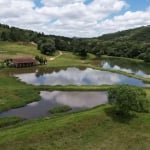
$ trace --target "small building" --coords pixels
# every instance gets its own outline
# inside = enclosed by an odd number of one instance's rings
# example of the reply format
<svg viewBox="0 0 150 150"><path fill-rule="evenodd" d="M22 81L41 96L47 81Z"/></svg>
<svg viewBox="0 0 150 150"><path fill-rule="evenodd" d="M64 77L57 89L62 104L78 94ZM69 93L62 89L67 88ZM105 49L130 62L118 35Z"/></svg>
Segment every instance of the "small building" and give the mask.
<svg viewBox="0 0 150 150"><path fill-rule="evenodd" d="M11 66L13 66L19 68L26 67L30 67L36 65L36 60L32 58L15 58L11 59Z"/></svg>

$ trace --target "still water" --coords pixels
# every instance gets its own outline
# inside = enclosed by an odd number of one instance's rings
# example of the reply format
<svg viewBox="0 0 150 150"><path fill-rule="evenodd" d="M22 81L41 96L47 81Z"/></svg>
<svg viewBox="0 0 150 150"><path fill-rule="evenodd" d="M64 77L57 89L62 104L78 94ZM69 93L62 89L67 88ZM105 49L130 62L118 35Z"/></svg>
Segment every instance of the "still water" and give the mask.
<svg viewBox="0 0 150 150"><path fill-rule="evenodd" d="M140 76L146 78L150 78L150 64L144 63L137 63L129 60L125 60L118 58L119 59L115 58L104 58L106 59L102 59L101 64L100 64L102 68L106 69L110 69L123 71L129 73L135 74L136 76Z"/></svg>
<svg viewBox="0 0 150 150"><path fill-rule="evenodd" d="M8 117L15 116L27 119L33 119L41 117L47 116L50 114L49 110L54 107L63 105L67 105L71 107L72 109L72 111L77 111L86 109L91 108L98 105L105 104L108 102L107 96L107 92L70 92L52 91L54 92L41 91L40 96L41 96L41 100L37 102L34 102L29 104L24 107L19 108L15 109L12 109L6 112L0 113L0 117Z"/></svg>
<svg viewBox="0 0 150 150"><path fill-rule="evenodd" d="M14 75L22 81L29 84L36 85L109 85L122 84L126 84L140 86L148 86L145 84L140 80L128 77L127 76L115 73L113 73L105 71L96 70L91 68L81 69L73 67L69 67L71 68L61 69L56 71L54 70L50 72L46 73L42 72L41 74L37 69L35 72L29 73L16 74Z"/></svg>

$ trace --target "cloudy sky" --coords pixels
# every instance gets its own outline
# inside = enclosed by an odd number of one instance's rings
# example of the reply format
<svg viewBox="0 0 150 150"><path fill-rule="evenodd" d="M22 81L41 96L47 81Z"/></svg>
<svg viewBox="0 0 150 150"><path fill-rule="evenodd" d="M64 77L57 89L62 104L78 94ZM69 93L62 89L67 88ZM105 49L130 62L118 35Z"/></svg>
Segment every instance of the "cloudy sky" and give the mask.
<svg viewBox="0 0 150 150"><path fill-rule="evenodd" d="M122 30L141 26L146 25L150 25L150 0L0 0L0 23L7 24L11 26L14 26L26 29L30 29L36 31L43 32L46 34L51 34L67 36L72 37L76 36L77 37L93 37L98 36L103 34Z"/></svg>

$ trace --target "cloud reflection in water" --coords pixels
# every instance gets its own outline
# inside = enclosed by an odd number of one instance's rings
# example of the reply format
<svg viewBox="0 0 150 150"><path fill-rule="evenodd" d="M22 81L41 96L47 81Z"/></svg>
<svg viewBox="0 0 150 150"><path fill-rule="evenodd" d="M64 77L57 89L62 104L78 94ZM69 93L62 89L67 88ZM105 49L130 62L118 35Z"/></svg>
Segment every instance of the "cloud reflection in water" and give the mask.
<svg viewBox="0 0 150 150"><path fill-rule="evenodd" d="M140 86L144 86L144 84L142 81L119 74L110 72L97 70L89 68L84 69L86 70L81 70L77 68L73 67L72 68L68 68L65 70L61 69L61 70L57 72L53 71L52 73L46 73L42 75L38 76L36 76L36 73L30 73L20 74L14 75L17 77L22 81L30 84L37 85L101 85L106 84L110 85L117 84L127 84Z"/></svg>

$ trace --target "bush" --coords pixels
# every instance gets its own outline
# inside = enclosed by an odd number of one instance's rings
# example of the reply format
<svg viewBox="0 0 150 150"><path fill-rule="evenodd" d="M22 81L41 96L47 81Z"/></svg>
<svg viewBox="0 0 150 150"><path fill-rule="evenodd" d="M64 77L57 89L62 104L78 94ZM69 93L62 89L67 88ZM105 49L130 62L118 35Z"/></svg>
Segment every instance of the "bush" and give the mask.
<svg viewBox="0 0 150 150"><path fill-rule="evenodd" d="M47 63L47 59L45 57L39 56L35 56L35 58L42 66L42 64L46 64Z"/></svg>
<svg viewBox="0 0 150 150"><path fill-rule="evenodd" d="M147 112L149 109L149 102L146 96L146 95L145 91L141 88L139 87L135 87L126 85L122 85L115 88L110 89L108 93L109 97L109 104L110 102L113 106L114 104L115 111L122 115L129 115L131 111L140 112Z"/></svg>
<svg viewBox="0 0 150 150"><path fill-rule="evenodd" d="M50 113L55 114L56 113L60 113L67 112L73 109L69 106L65 105L61 106L55 107L50 110Z"/></svg>

